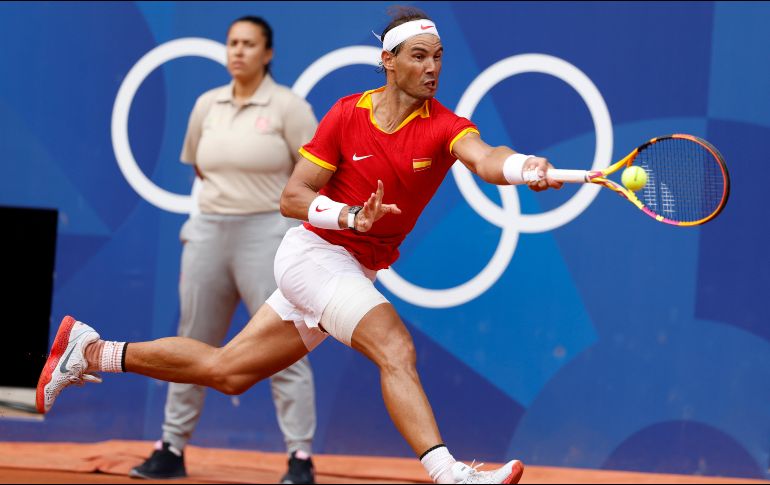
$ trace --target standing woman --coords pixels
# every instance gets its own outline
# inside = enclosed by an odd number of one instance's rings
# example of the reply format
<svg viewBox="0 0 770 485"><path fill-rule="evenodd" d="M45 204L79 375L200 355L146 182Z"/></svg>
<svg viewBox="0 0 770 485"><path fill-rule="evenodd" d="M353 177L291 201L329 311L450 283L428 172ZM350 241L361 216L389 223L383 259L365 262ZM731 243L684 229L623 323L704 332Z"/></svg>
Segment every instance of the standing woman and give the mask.
<svg viewBox="0 0 770 485"><path fill-rule="evenodd" d="M239 301L243 300L251 315L255 313L276 288L273 266L275 253L289 225L279 211L280 196L300 156L297 150L312 138L318 123L309 104L286 87L276 84L270 75L270 62L273 56L271 27L260 17L245 16L232 23L227 33L227 68L232 77L231 84L208 91L199 97L191 114L181 157L182 161L193 165L202 185L199 200L200 214L192 216L180 231L183 248L180 287L181 315L178 335L195 339L214 346L222 344ZM309 361L305 358L271 378L271 388L278 419L289 453L289 469L281 483L315 483L310 453L316 422L313 379ZM130 471L132 477L158 479L186 477L183 450L200 419L206 388L197 385L170 383L168 391L162 439L149 459Z"/></svg>

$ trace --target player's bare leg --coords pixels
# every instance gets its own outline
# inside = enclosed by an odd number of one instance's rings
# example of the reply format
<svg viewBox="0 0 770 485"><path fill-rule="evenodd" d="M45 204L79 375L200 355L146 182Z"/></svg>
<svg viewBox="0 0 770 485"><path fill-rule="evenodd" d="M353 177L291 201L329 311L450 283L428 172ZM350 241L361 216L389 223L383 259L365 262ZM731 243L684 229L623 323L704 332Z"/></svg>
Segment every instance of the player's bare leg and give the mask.
<svg viewBox="0 0 770 485"><path fill-rule="evenodd" d="M258 382L289 366L306 355L308 351L293 323L284 321L267 305L263 305L239 334L222 348L216 348L192 339L181 337L164 338L148 342L132 343L125 348L125 371L167 381L208 386L227 394L240 394ZM61 390L69 385L100 380L92 375L94 371L104 370L106 347L115 343L100 341L97 333L90 327L67 316L61 325L38 386L38 409L42 414L48 411Z"/></svg>
<svg viewBox="0 0 770 485"><path fill-rule="evenodd" d="M391 304L385 303L375 307L367 313L355 329L352 338L352 346L373 361L380 369L382 393L386 407L396 427L418 456L433 480L438 483L517 483L523 474L523 465L517 460L510 461L497 470L481 472L456 461L443 443L432 409L424 391L416 370L416 353L411 335Z"/></svg>
<svg viewBox="0 0 770 485"><path fill-rule="evenodd" d="M362 353L376 364L380 371L383 398L387 409L396 427L418 456L434 445L442 442L432 409L425 394L416 370L416 355L412 338L402 321L391 304L385 303L375 307L367 313L355 329L352 338L352 347Z"/></svg>
<svg viewBox="0 0 770 485"><path fill-rule="evenodd" d="M293 323L283 321L269 305L263 305L243 330L222 348L215 348L189 338L173 337L142 343L133 343L128 346L126 356L126 371L166 381L204 385L228 394L240 394L258 382L289 366L306 355L308 351Z"/></svg>

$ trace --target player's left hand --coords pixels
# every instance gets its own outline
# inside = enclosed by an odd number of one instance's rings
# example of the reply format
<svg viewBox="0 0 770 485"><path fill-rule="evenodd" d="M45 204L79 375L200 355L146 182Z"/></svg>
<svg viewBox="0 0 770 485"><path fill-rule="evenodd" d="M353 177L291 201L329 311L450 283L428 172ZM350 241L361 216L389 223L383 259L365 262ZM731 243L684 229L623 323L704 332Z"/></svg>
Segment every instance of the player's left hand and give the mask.
<svg viewBox="0 0 770 485"><path fill-rule="evenodd" d="M400 215L401 211L396 204L383 204L382 201L384 194L384 187L382 181L378 179L378 187L376 192L371 194L370 198L365 202L362 209L358 213L355 218L356 231L361 232L368 232L372 227L375 222L387 214L391 214Z"/></svg>
<svg viewBox="0 0 770 485"><path fill-rule="evenodd" d="M531 157L524 163L523 171L536 170L541 177L545 177L538 181L529 182L527 185L532 190L538 192L548 189L548 188L559 189L563 186L563 183L558 181L552 180L548 175L548 170L555 167L545 158L539 157Z"/></svg>

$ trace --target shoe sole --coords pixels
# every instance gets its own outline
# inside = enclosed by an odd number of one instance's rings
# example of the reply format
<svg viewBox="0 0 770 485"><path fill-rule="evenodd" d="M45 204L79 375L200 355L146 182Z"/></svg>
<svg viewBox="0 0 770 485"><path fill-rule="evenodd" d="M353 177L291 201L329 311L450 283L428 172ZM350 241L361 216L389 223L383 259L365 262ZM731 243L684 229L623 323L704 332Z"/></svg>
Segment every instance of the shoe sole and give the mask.
<svg viewBox="0 0 770 485"><path fill-rule="evenodd" d="M187 474L177 475L172 476L164 475L163 476L159 475L145 474L136 470L137 469L132 469L129 473L129 477L134 478L140 479L157 480L167 480L180 479L187 478Z"/></svg>
<svg viewBox="0 0 770 485"><path fill-rule="evenodd" d="M62 356L66 350L69 342L69 337L76 320L70 316L66 316L62 321L55 337L50 353L39 378L36 391L36 407L39 414L46 414L45 405L45 387L51 382L54 372L57 367Z"/></svg>
<svg viewBox="0 0 770 485"><path fill-rule="evenodd" d="M512 467L511 475L510 473L503 481L502 484L517 484L522 477L524 470L524 465L519 461L515 461Z"/></svg>

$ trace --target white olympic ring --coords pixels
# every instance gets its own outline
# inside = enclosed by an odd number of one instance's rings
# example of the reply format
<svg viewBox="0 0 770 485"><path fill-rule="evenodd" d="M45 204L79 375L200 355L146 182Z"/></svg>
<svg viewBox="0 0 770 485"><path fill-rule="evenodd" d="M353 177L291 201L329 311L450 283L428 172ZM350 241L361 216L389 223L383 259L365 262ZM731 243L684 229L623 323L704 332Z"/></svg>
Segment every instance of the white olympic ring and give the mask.
<svg viewBox="0 0 770 485"><path fill-rule="evenodd" d="M428 289L413 284L399 276L392 268L378 273L378 278L386 288L404 301L426 308L446 308L460 305L477 298L497 282L507 268L514 254L520 232L533 233L548 231L570 222L589 206L599 191L599 186L585 185L568 201L559 207L541 214L529 215L521 214L518 193L514 187L506 186L499 187L503 207L495 204L480 190L468 169L460 163L455 163L452 172L461 193L469 204L481 217L501 228L502 232L496 251L485 268L472 279L453 288L443 289ZM185 56L202 56L224 64L224 45L207 39L188 38L172 41L157 47L144 56L129 73L120 88L113 112L113 144L121 169L131 185L142 197L160 208L174 212L186 213L196 209L190 197L169 193L156 186L142 174L135 162L128 143L127 122L131 102L140 84L152 70L169 60ZM499 82L514 75L531 72L545 73L557 77L575 89L588 106L596 132L596 146L592 169L605 168L611 160L613 139L612 127L608 109L598 89L584 73L562 59L542 54L523 54L504 59L486 69L471 83L461 98L455 111L458 115L470 118L481 99ZM381 49L369 46L351 46L332 51L312 63L297 79L291 89L304 99L319 81L335 70L357 64L378 66ZM200 190L194 185L193 194Z"/></svg>
<svg viewBox="0 0 770 485"><path fill-rule="evenodd" d="M118 91L113 108L111 129L113 148L119 167L127 181L142 198L159 208L176 213L197 213L196 197L200 189L199 182L196 176L191 196L183 196L169 192L155 185L140 169L133 155L128 138L128 119L131 105L138 89L149 74L164 63L181 57L196 56L207 58L226 66L226 49L223 44L209 39L199 38L182 38L165 43L156 47L142 57L127 74Z"/></svg>
<svg viewBox="0 0 770 485"><path fill-rule="evenodd" d="M559 58L541 54L523 54L504 59L490 66L477 77L466 90L459 102L455 112L459 115L470 119L481 99L497 84L506 78L525 73L543 73L556 77L570 85L582 98L589 109L596 132L596 144L592 170L604 169L611 160L613 144L612 126L608 109L601 94L591 80L581 71L571 64ZM569 201L558 208L536 215L518 214L521 221L517 226L520 231L528 233L545 232L564 225L572 220L588 207L600 191L600 186L592 184L584 184ZM459 162L453 166L453 172L461 192L476 212L488 221L501 227L511 218L479 190L469 170ZM513 186L499 186L501 191L516 191Z"/></svg>

